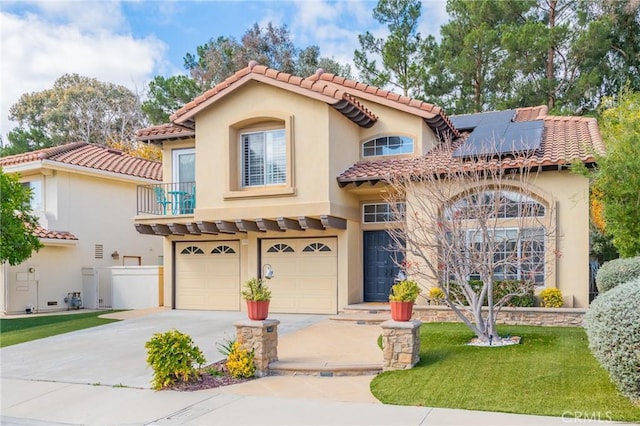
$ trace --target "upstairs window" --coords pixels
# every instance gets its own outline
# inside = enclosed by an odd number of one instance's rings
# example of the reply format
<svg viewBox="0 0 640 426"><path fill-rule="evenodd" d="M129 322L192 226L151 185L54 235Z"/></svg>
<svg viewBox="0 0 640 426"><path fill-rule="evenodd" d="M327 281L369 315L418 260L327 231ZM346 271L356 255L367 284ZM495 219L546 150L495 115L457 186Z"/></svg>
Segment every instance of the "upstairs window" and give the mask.
<svg viewBox="0 0 640 426"><path fill-rule="evenodd" d="M22 183L23 186L30 189L31 193L30 206L32 211L37 211L42 210L42 183L38 179L34 181L26 182Z"/></svg>
<svg viewBox="0 0 640 426"><path fill-rule="evenodd" d="M384 136L364 142L362 146L362 156L365 157L381 156L392 155L409 154L413 153L414 147L414 143L412 138L404 136Z"/></svg>
<svg viewBox="0 0 640 426"><path fill-rule="evenodd" d="M513 191L502 190L498 191L486 191L471 195L457 201L447 208L446 213L448 219L456 218L471 219L475 219L479 216L505 219L512 218L539 217L544 217L546 213L545 207L535 200L523 194Z"/></svg>
<svg viewBox="0 0 640 426"><path fill-rule="evenodd" d="M276 185L286 184L287 175L286 139L284 129L272 130L240 134L242 157L242 186L246 187Z"/></svg>

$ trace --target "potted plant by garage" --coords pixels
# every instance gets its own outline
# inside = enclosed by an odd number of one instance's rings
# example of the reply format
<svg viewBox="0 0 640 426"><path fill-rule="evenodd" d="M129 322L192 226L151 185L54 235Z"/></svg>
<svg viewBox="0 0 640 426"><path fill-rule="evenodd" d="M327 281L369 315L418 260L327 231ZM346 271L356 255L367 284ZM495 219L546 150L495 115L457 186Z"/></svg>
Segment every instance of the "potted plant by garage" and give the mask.
<svg viewBox="0 0 640 426"><path fill-rule="evenodd" d="M269 304L271 297L271 292L264 282L262 278L253 278L245 283L245 290L242 291L242 297L246 300L248 316L250 320L263 320L267 318L269 310Z"/></svg>
<svg viewBox="0 0 640 426"><path fill-rule="evenodd" d="M391 316L394 321L410 321L412 314L413 306L421 290L419 286L415 281L405 279L393 285L389 296L389 300L391 311Z"/></svg>

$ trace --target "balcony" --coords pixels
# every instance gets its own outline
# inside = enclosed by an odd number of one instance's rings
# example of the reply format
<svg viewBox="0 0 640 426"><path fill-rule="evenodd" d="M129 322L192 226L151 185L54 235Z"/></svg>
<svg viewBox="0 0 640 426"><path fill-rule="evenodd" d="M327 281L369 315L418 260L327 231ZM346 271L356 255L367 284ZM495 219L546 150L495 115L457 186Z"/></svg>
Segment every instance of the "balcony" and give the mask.
<svg viewBox="0 0 640 426"><path fill-rule="evenodd" d="M196 206L196 201L195 182L175 182L171 183L148 185L139 185L137 188L137 215L156 215L163 216L186 215L192 215Z"/></svg>

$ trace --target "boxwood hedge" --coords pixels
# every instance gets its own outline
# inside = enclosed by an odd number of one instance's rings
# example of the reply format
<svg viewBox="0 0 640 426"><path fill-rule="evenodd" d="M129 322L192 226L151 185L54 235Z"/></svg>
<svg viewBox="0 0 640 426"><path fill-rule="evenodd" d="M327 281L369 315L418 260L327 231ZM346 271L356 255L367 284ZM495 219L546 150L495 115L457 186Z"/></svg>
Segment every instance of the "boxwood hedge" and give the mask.
<svg viewBox="0 0 640 426"><path fill-rule="evenodd" d="M618 285L629 281L640 276L640 256L636 257L615 259L604 263L597 272L596 279L596 283L599 293L603 293L613 288Z"/></svg>
<svg viewBox="0 0 640 426"><path fill-rule="evenodd" d="M593 302L585 317L585 327L589 342L589 348L601 365L608 371L611 378L623 395L629 398L635 403L640 403L640 277L629 282L622 284L598 296Z"/></svg>

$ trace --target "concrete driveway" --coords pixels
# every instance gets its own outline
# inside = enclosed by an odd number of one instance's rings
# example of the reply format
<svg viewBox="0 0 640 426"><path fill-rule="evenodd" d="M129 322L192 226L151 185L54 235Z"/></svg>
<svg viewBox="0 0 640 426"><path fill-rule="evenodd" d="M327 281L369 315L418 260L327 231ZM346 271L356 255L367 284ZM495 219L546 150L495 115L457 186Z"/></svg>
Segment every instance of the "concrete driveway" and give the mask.
<svg viewBox="0 0 640 426"><path fill-rule="evenodd" d="M246 314L241 312L163 310L162 311L123 321L7 347L1 349L1 378L8 379L35 380L82 384L97 384L109 386L124 386L134 388L150 388L153 372L146 364L146 350L144 346L154 333L176 329L191 336L194 342L203 352L208 362L214 362L223 359L215 344L235 337L234 321L246 319ZM278 332L281 336L327 319L322 315L277 314L280 323Z"/></svg>

